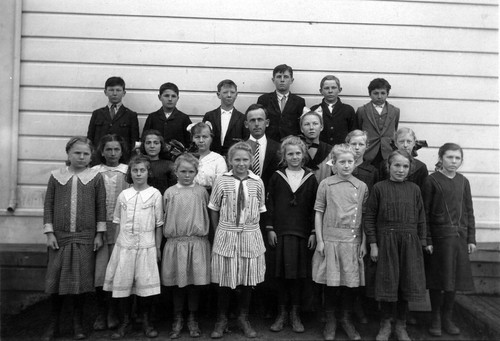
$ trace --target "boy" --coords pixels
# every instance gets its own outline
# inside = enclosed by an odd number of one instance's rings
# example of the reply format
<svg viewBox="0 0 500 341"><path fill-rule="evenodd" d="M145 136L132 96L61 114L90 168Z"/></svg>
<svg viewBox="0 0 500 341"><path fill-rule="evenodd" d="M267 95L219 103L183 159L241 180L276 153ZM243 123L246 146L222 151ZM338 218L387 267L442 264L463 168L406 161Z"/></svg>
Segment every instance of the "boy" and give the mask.
<svg viewBox="0 0 500 341"><path fill-rule="evenodd" d="M393 150L391 146L391 141L398 128L400 113L400 109L388 103L386 100L389 94L391 87L387 80L380 78L376 78L370 82L368 89L371 100L372 101L358 108L356 113L358 122L358 128L368 133L368 146L363 159L370 161L378 169L381 162L387 159L390 154Z"/></svg>
<svg viewBox="0 0 500 341"><path fill-rule="evenodd" d="M311 111L315 111L322 115L324 127L320 135L320 141L324 142L331 145L341 144L345 142L345 138L349 132L357 128L357 119L354 109L349 105L342 103L338 96L342 89L339 79L332 75L327 75L321 80L319 92L323 95L323 99L321 103L311 107Z"/></svg>
<svg viewBox="0 0 500 341"><path fill-rule="evenodd" d="M189 116L175 108L179 98L179 89L175 84L168 82L160 85L158 98L162 104L162 106L159 110L148 115L143 130L144 131L152 129L158 130L163 136L166 143L167 143L171 140L176 140L182 143L187 149L191 142L190 134L187 130L187 128L191 123Z"/></svg>
<svg viewBox="0 0 500 341"><path fill-rule="evenodd" d="M299 120L305 106L305 100L301 97L290 93L290 87L294 80L293 75L293 69L284 63L275 67L273 71L273 76L272 80L276 88L273 92L259 96L257 103L262 105L267 109L269 121L269 126L267 130L267 137L278 142L290 135L297 135L300 133Z"/></svg>
<svg viewBox="0 0 500 341"><path fill-rule="evenodd" d="M96 110L92 113L91 119L88 128L87 137L93 144L96 148L102 137L108 134L116 134L120 136L125 140L130 153L135 146L135 142L139 140L139 127L137 113L127 108L122 104L122 100L126 93L124 80L120 77L111 77L106 80L105 85L104 92L108 100L107 106Z"/></svg>
<svg viewBox="0 0 500 341"><path fill-rule="evenodd" d="M222 104L218 108L206 113L203 118L203 122L208 122L212 128L212 132L214 136L211 146L211 150L222 155L226 156L229 148L233 144L244 139L249 135L245 126L245 116L234 107L234 103L238 95L237 86L232 80L226 79L220 82L217 86L217 96L220 100Z"/></svg>

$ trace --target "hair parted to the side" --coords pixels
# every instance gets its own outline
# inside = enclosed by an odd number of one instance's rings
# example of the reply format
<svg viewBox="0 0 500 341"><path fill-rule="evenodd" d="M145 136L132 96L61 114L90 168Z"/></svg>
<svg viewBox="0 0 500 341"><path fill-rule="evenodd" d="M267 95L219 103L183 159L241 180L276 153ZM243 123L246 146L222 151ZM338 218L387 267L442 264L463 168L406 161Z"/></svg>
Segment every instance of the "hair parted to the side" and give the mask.
<svg viewBox="0 0 500 341"><path fill-rule="evenodd" d="M213 140L214 136L211 126L204 122L198 122L192 126L190 130L191 138L192 140L194 136L195 135L201 133L204 129L208 129L209 130L209 134Z"/></svg>
<svg viewBox="0 0 500 341"><path fill-rule="evenodd" d="M343 154L352 154L354 159L355 159L355 152L352 147L348 144L346 143L342 143L344 144L340 144L334 145L330 153L330 157L332 165L333 164L335 164L339 156Z"/></svg>
<svg viewBox="0 0 500 341"><path fill-rule="evenodd" d="M132 166L142 163L145 165L148 171L148 180L152 177L151 166L151 162L150 158L146 155L139 154L137 155L132 156L129 162L127 171L126 175L126 179L127 183L132 184L133 184L131 173Z"/></svg>
<svg viewBox="0 0 500 341"><path fill-rule="evenodd" d="M292 67L287 65L288 64L279 64L281 65L277 65L273 70L273 76L274 78L277 73L284 73L287 71L289 72L291 77L293 78L293 71Z"/></svg>
<svg viewBox="0 0 500 341"><path fill-rule="evenodd" d="M89 149L90 149L91 155L93 155L95 151L94 147L91 141L87 137L83 136L77 136L70 138L70 139L67 143L65 149L66 153L68 154L71 149L74 145L78 143L82 143L88 145ZM69 160L66 160L65 163L68 167L70 164Z"/></svg>
<svg viewBox="0 0 500 341"><path fill-rule="evenodd" d="M309 157L305 143L303 142L301 138L292 135L285 138L282 142L280 148L280 166L283 167L287 166L286 159L286 148L289 146L297 146L301 149L303 157L301 164L302 166L308 161Z"/></svg>
<svg viewBox="0 0 500 341"><path fill-rule="evenodd" d="M112 77L111 77L106 80L104 89L105 89L109 88L107 87L120 86L125 90L125 81L120 77L114 76Z"/></svg>
<svg viewBox="0 0 500 341"><path fill-rule="evenodd" d="M390 174L390 167L395 157L399 155L404 157L404 158L408 159L410 163L410 167L414 160L412 156L407 151L403 150L394 150L389 156L386 162L386 166L387 174Z"/></svg>
<svg viewBox="0 0 500 341"><path fill-rule="evenodd" d="M323 77L321 81L320 82L320 89L323 89L324 83L329 80L332 80L336 82L338 88L340 89L341 88L340 79L333 75L328 75L324 77Z"/></svg>
<svg viewBox="0 0 500 341"><path fill-rule="evenodd" d="M314 116L318 118L320 122L321 126L323 126L323 120L322 115L315 111L310 111L305 113L300 116L300 119L299 124L301 128L302 126L302 124L305 118L309 116Z"/></svg>
<svg viewBox="0 0 500 341"><path fill-rule="evenodd" d="M397 142L398 138L402 135L406 135L407 134L411 135L415 143L417 139L415 133L412 129L405 127L401 127L395 132L394 137L394 142Z"/></svg>
<svg viewBox="0 0 500 341"><path fill-rule="evenodd" d="M387 92L388 95L391 89L391 86L389 82L383 78L377 78L375 79L374 79L370 82L368 87L369 95L370 95L373 90L378 89L385 89Z"/></svg>
<svg viewBox="0 0 500 341"><path fill-rule="evenodd" d="M177 96L179 96L179 89L176 84L169 82L162 84L159 89L159 94L161 96L165 90L171 90L176 93Z"/></svg>
<svg viewBox="0 0 500 341"><path fill-rule="evenodd" d="M181 163L184 162L191 164L195 168L196 172L197 173L198 173L199 161L195 156L190 153L183 153L177 157L174 163L174 170L176 173Z"/></svg>
<svg viewBox="0 0 500 341"><path fill-rule="evenodd" d="M127 145L124 139L120 135L114 134L108 134L103 136L99 142L96 153L102 164L106 163L106 158L102 155L106 144L109 142L119 142L121 149L121 156L118 163L127 163L129 158L128 149Z"/></svg>
<svg viewBox="0 0 500 341"><path fill-rule="evenodd" d="M218 83L217 88L217 92L220 92L222 88L222 87L226 86L227 87L234 87L237 92L237 86L235 82L229 79L225 79Z"/></svg>
<svg viewBox="0 0 500 341"><path fill-rule="evenodd" d="M237 142L237 143L233 145L229 148L228 154L228 158L229 164L237 150L241 150L246 151L249 155L251 162L253 158L253 152L251 147L248 143L244 142Z"/></svg>
<svg viewBox="0 0 500 341"><path fill-rule="evenodd" d="M157 130L153 129L149 129L149 130L144 131L142 135L141 140L140 152L145 155L147 155L146 151L145 150L145 145L146 137L150 135L154 135L158 137L160 141L161 147L161 148L160 152L164 151L166 146L166 144L163 135Z"/></svg>
<svg viewBox="0 0 500 341"><path fill-rule="evenodd" d="M349 132L346 137L345 142L349 144L352 138L357 137L364 137L366 146L368 147L368 133L365 131L357 129L356 129Z"/></svg>
<svg viewBox="0 0 500 341"><path fill-rule="evenodd" d="M460 151L462 159L463 162L463 160L464 155L463 154L463 150L459 144L449 142L444 144L439 148L438 153L438 161L435 165L435 171L439 171L442 167L442 159L444 155L447 151Z"/></svg>
<svg viewBox="0 0 500 341"><path fill-rule="evenodd" d="M263 105L259 104L251 104L247 109L245 113L245 119L246 121L248 117L248 113L255 110L261 109L263 110L265 114L265 118L268 119L268 112L266 108Z"/></svg>

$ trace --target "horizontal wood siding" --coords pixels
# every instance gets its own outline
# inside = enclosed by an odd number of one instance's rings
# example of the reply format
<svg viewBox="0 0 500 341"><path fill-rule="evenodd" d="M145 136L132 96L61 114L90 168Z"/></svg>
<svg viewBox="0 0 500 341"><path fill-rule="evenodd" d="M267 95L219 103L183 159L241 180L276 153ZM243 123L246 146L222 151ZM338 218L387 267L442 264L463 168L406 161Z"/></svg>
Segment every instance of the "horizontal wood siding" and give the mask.
<svg viewBox="0 0 500 341"><path fill-rule="evenodd" d="M231 3L220 1L147 1L129 1L24 0L22 26L19 158L19 215L27 215L31 221L41 215L45 187L50 171L63 165L65 158L64 146L69 136L85 135L92 110L106 105L103 87L106 77L121 75L127 83L126 105L139 113L141 128L148 114L160 108L156 89L169 80L180 87L179 109L189 114L194 121L200 120L203 114L220 104L216 96L216 84L227 77L237 82L239 93L235 106L242 112L263 93L273 91L272 68L281 62L293 66L295 80L291 91L305 97L308 107L320 102L319 83L324 74L336 74L342 81L342 100L356 108L368 102L367 86L371 79L383 76L392 84L389 101L402 109L400 126L413 127L419 139L426 139L431 147L420 151L419 157L432 171L440 144L451 141L461 144L465 150L465 161L462 170L471 182L478 228L478 241L500 241L499 212L498 19L497 1L328 1L300 2L256 0ZM32 242L40 232L36 229L26 234L9 233L11 242Z"/></svg>

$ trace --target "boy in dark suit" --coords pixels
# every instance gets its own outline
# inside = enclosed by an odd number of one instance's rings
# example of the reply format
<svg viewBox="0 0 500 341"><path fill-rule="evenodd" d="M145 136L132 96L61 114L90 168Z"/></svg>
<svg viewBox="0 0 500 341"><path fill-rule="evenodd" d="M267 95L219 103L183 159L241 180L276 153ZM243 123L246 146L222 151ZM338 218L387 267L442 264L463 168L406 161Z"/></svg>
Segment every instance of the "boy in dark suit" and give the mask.
<svg viewBox="0 0 500 341"><path fill-rule="evenodd" d="M204 114L203 121L211 126L214 137L211 146L211 150L222 155L226 156L231 145L248 137L248 131L245 126L245 115L234 108L234 103L237 97L237 86L232 80L226 79L220 82L217 86L217 95L221 102L220 107Z"/></svg>
<svg viewBox="0 0 500 341"><path fill-rule="evenodd" d="M105 85L104 92L108 99L108 103L105 107L95 110L92 114L88 128L87 138L91 140L95 147L99 144L100 140L104 135L111 134L116 134L122 137L125 141L129 152L135 147L135 143L139 140L139 127L137 113L127 108L122 104L122 100L126 93L124 80L120 77L111 77L106 80ZM95 159L96 163L99 158Z"/></svg>
<svg viewBox="0 0 500 341"><path fill-rule="evenodd" d="M357 129L357 119L353 107L342 102L338 96L342 89L339 79L332 75L327 75L321 80L319 92L323 95L323 99L321 103L311 107L311 111L315 111L322 115L323 121L323 130L321 131L319 140L333 146L337 144L341 144L345 142L345 138L350 131Z"/></svg>
<svg viewBox="0 0 500 341"><path fill-rule="evenodd" d="M358 108L356 113L358 122L358 128L368 133L367 149L364 155L364 159L370 161L377 169L383 161L386 160L392 151L391 142L398 127L400 113L400 109L388 103L386 100L389 95L391 87L388 81L382 78L376 78L370 82L368 88L371 101L368 103Z"/></svg>
<svg viewBox="0 0 500 341"><path fill-rule="evenodd" d="M268 113L269 123L269 127L266 134L269 138L278 142L290 135L296 135L300 134L299 119L304 110L305 104L305 100L301 97L295 95L290 92L290 87L294 80L293 75L293 69L284 63L275 67L273 71L273 76L272 80L276 88L273 92L259 96L257 103L263 105L266 109Z"/></svg>
<svg viewBox="0 0 500 341"><path fill-rule="evenodd" d="M182 143L186 148L190 145L191 141L190 133L187 131L187 127L192 123L188 115L178 110L176 107L179 97L179 88L174 84L169 82L161 85L159 89L159 93L158 98L162 104L162 106L159 110L148 115L143 130L144 132L151 129L158 130L162 135L167 144L170 140L176 140Z"/></svg>

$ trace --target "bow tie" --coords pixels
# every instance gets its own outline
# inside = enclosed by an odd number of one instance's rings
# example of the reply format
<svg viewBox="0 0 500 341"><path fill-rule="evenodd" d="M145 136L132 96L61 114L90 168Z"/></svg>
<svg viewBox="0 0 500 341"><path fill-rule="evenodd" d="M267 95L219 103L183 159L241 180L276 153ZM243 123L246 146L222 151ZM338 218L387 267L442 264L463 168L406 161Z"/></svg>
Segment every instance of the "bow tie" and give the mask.
<svg viewBox="0 0 500 341"><path fill-rule="evenodd" d="M313 148L319 148L319 144L317 143L310 143L312 144L308 145L308 149Z"/></svg>

